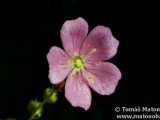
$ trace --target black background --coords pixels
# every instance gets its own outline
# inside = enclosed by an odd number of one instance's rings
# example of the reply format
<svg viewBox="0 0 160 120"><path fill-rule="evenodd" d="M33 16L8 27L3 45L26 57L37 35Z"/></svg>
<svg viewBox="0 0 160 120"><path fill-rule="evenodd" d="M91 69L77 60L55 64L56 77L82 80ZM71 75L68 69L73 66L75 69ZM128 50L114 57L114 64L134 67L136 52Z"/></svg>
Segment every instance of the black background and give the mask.
<svg viewBox="0 0 160 120"><path fill-rule="evenodd" d="M30 114L26 109L27 103L32 99L38 98L38 100L42 100L42 93L46 87L51 87L48 77L48 64L46 58L46 56L51 46L58 46L62 48L60 37L60 30L63 23L67 20L75 19L82 16L89 24L89 31L98 25L103 25L109 27L112 31L113 34L120 42L117 55L108 61L112 62L118 67L122 73L122 79L120 80L115 92L109 96L102 96L92 91L92 103L90 108L87 112L81 108L72 107L64 96L64 92L58 94L58 101L54 104L49 104L44 106L44 110L40 120L80 120L84 119L91 120L101 120L110 119L108 120L116 119L116 114L137 114L135 113L116 113L114 109L117 107L133 107L137 106L160 107L160 101L159 97L160 95L159 58L158 60L159 52L159 23L158 16L160 15L159 8L159 4L151 0L139 1L126 1L90 0L86 1L68 0L52 1L54 0L37 0L31 1L27 0L15 1L0 0L0 118L14 117L20 120L27 120Z"/></svg>

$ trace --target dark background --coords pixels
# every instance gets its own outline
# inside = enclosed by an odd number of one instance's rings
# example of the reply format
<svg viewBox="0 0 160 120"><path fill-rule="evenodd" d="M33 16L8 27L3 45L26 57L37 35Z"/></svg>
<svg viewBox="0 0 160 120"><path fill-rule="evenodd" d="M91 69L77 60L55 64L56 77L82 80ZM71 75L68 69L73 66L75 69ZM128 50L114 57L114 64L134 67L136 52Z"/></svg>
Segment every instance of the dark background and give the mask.
<svg viewBox="0 0 160 120"><path fill-rule="evenodd" d="M108 61L111 62L118 66L122 73L122 79L120 80L115 92L109 96L102 96L92 91L92 103L90 108L87 112L81 108L72 107L64 96L64 92L58 94L58 101L54 104L49 104L44 106L44 111L40 120L80 120L84 119L89 120L104 120L106 119L111 120L116 119L116 114L136 114L134 113L116 113L114 109L117 107L133 107L137 106L160 107L160 93L159 58L158 60L159 52L159 23L158 16L160 15L159 8L160 8L159 4L153 1L149 0L138 2L140 1L126 1L90 0L86 1L70 0L61 0L57 1L49 0L22 0L14 1L0 0L0 118L14 117L20 120L27 120L30 114L26 109L27 103L32 99L38 98L38 100L42 100L42 93L46 87L51 87L48 77L48 64L46 58L46 56L51 46L58 46L62 48L60 37L60 30L63 23L67 20L75 19L81 16L89 23L89 31L98 25L103 25L109 27L112 31L113 34L120 42L117 55Z"/></svg>

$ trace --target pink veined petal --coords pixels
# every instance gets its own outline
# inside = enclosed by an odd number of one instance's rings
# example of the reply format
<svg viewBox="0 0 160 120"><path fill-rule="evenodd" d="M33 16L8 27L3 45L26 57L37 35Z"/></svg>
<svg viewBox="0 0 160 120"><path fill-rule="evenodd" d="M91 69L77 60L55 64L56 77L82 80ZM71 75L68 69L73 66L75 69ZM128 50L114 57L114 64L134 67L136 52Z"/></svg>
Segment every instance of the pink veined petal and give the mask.
<svg viewBox="0 0 160 120"><path fill-rule="evenodd" d="M119 43L119 41L114 38L109 28L107 27L102 26L98 26L94 28L89 34L85 40L82 46L81 45L81 49L80 54L85 57L87 58L85 60L88 62L92 62L90 63L94 62L103 61L107 60L111 58L116 54ZM96 51L94 52L90 52L94 49L96 49Z"/></svg>
<svg viewBox="0 0 160 120"><path fill-rule="evenodd" d="M47 55L47 59L49 64L50 71L49 69L49 78L51 83L53 84L57 84L63 81L67 76L72 69L72 67L67 64L67 60L71 59L63 50L58 47L54 46L52 46Z"/></svg>
<svg viewBox="0 0 160 120"><path fill-rule="evenodd" d="M121 72L119 70L114 64L107 62L102 62L101 65L97 64L87 64L86 67L86 71L83 71L82 73L83 77L88 85L96 92L102 95L109 95L113 93L114 92L119 80L120 80L121 76Z"/></svg>
<svg viewBox="0 0 160 120"><path fill-rule="evenodd" d="M79 51L80 47L82 44L84 40L87 35L88 31L88 26L87 22L82 18L80 17L74 20L69 20L64 23L60 31L60 34L63 46L66 52L67 53L71 56L73 56L74 52L78 53L79 55Z"/></svg>
<svg viewBox="0 0 160 120"><path fill-rule="evenodd" d="M84 108L86 110L88 110L91 104L91 94L90 89L86 83L84 82L81 72L78 72L76 76L76 74L73 70L68 77L66 81L65 90L65 96L67 99L72 105L73 106L77 107L78 106Z"/></svg>

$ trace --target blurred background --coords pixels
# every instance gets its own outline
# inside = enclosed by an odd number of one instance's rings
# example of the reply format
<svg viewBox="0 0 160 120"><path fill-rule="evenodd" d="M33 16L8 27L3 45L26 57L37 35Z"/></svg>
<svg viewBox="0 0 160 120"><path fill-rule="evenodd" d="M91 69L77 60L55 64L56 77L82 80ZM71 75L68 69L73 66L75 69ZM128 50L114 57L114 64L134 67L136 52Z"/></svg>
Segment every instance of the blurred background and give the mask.
<svg viewBox="0 0 160 120"><path fill-rule="evenodd" d="M122 73L122 77L114 93L109 96L102 96L92 91L92 103L90 109L86 111L78 107L72 107L71 105L64 96L64 92L58 94L58 101L54 104L46 104L40 120L110 120L116 120L116 114L135 114L133 113L115 113L115 107L130 107L141 106L148 107L160 107L160 95L159 93L160 89L159 85L160 81L159 70L159 43L158 45L159 37L159 22L158 18L159 14L159 4L151 0L141 1L132 1L90 0L86 1L70 0L61 0L57 1L51 0L18 0L14 1L0 0L0 119L9 117L13 117L19 120L27 120L30 115L26 108L29 101L36 98L42 101L42 93L46 87L51 87L48 77L48 73L49 67L46 59L46 55L52 46L58 46L62 48L60 37L60 30L64 21L75 19L79 17L83 17L88 22L90 31L99 24L110 28L113 34L120 42L117 55L108 61L111 62L118 66L118 67Z"/></svg>

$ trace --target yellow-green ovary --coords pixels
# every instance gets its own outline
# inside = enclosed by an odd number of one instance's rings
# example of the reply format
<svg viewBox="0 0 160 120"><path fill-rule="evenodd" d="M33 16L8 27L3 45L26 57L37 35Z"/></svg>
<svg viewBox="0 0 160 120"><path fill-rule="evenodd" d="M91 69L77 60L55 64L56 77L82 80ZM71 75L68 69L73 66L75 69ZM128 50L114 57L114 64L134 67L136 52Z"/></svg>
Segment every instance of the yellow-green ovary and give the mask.
<svg viewBox="0 0 160 120"><path fill-rule="evenodd" d="M81 59L79 58L75 58L74 61L74 66L77 68L82 68L83 67L83 63Z"/></svg>

